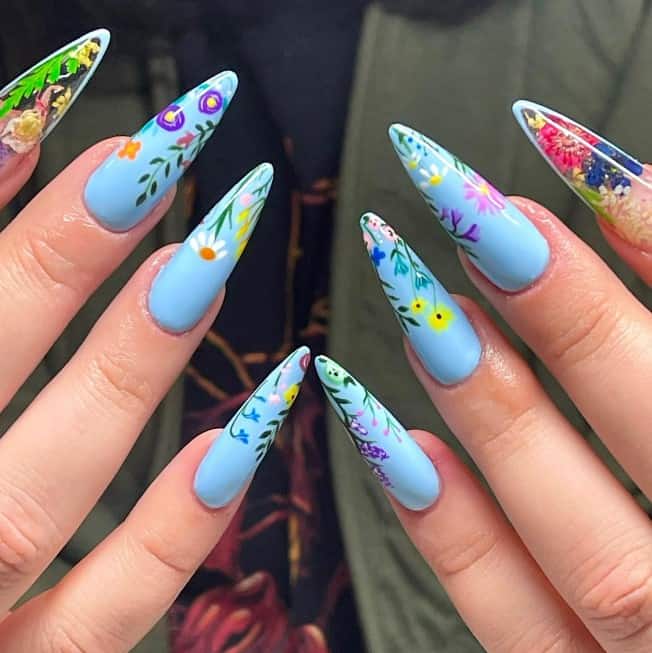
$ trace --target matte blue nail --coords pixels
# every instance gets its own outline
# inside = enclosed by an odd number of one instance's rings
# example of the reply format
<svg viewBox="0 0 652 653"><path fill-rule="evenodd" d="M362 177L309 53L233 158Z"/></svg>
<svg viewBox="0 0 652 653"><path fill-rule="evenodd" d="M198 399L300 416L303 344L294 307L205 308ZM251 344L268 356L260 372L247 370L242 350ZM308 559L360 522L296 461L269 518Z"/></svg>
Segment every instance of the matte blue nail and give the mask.
<svg viewBox="0 0 652 653"><path fill-rule="evenodd" d="M380 483L405 507L412 510L422 510L433 504L439 495L440 487L439 475L430 460L394 416L358 381L334 361L325 356L317 356L315 366L327 397L338 417L347 429L353 443Z"/></svg>
<svg viewBox="0 0 652 653"><path fill-rule="evenodd" d="M184 94L151 119L123 146L107 158L89 178L85 191L85 201L88 208L103 225L114 231L126 231L144 219L174 183L181 177L211 136L229 105L237 87L237 76L228 70L217 75Z"/></svg>
<svg viewBox="0 0 652 653"><path fill-rule="evenodd" d="M251 478L271 446L300 390L300 385L310 361L310 350L304 346L296 350L271 372L226 425L199 465L194 482L195 493L203 503L212 508L223 507L233 500Z"/></svg>
<svg viewBox="0 0 652 653"><path fill-rule="evenodd" d="M443 384L455 384L468 377L478 365L482 351L481 343L465 314L416 254L389 224L373 213L363 214L360 222L366 247L383 289L399 323L428 372Z"/></svg>
<svg viewBox="0 0 652 653"><path fill-rule="evenodd" d="M29 69L0 90L0 170L17 156L27 154L53 130L80 94L97 69L109 45L110 33L103 28L88 33L56 51Z"/></svg>
<svg viewBox="0 0 652 653"><path fill-rule="evenodd" d="M522 212L490 184L467 165L425 136L403 125L395 124L389 130L391 140L408 174L441 225L452 239L468 256L470 261L497 286L508 291L518 291L530 285L539 278L546 268L549 260L549 248L546 240Z"/></svg>
<svg viewBox="0 0 652 653"><path fill-rule="evenodd" d="M255 227L272 184L273 166L265 162L250 172L221 199L192 232L154 279L148 299L149 310L156 322L165 329L172 332L183 332L194 326L203 316L225 284L244 250Z"/></svg>

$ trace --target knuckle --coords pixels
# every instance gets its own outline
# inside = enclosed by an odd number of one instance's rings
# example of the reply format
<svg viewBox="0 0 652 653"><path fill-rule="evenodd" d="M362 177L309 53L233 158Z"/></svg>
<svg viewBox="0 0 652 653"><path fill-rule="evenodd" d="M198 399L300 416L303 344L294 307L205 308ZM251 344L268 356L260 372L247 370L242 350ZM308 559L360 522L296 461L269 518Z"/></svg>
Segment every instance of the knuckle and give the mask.
<svg viewBox="0 0 652 653"><path fill-rule="evenodd" d="M59 623L55 628L54 626L45 638L45 645L43 650L48 653L90 653L90 649L81 644L78 639L78 635L73 634L72 630L63 623Z"/></svg>
<svg viewBox="0 0 652 653"><path fill-rule="evenodd" d="M80 617L72 614L58 614L49 625L41 629L44 647L37 649L49 653L116 653L129 650L128 643L121 637L105 629L99 624L95 624L91 627L87 626Z"/></svg>
<svg viewBox="0 0 652 653"><path fill-rule="evenodd" d="M62 535L57 525L40 502L26 491L14 487L0 493L0 589L6 589L15 585L21 580L36 575L51 555L63 541Z"/></svg>
<svg viewBox="0 0 652 653"><path fill-rule="evenodd" d="M499 540L498 535L493 531L476 531L468 536L458 538L447 547L438 551L435 555L435 559L430 561L440 574L450 579L475 569L480 565L488 563L490 559L497 551Z"/></svg>
<svg viewBox="0 0 652 653"><path fill-rule="evenodd" d="M552 328L545 339L549 355L554 361L566 365L576 365L600 355L603 349L617 331L615 328L619 320L618 314L613 307L613 303L602 290L596 289L590 291L583 296L580 311L573 311L572 317L559 322L551 321Z"/></svg>
<svg viewBox="0 0 652 653"><path fill-rule="evenodd" d="M587 621L613 641L621 642L635 638L652 626L652 558L648 547L639 547L611 562L607 560L589 561L582 566L581 579L577 589L577 605Z"/></svg>
<svg viewBox="0 0 652 653"><path fill-rule="evenodd" d="M89 284L91 275L83 267L78 259L83 258L75 254L76 249L70 249L70 241L63 228L41 226L25 230L15 247L14 254L17 265L16 272L34 288L41 291L46 295L54 290L59 291L66 290L76 297L81 295Z"/></svg>
<svg viewBox="0 0 652 653"><path fill-rule="evenodd" d="M130 413L137 411L149 410L154 405L154 391L150 384L139 371L137 361L134 356L127 351L116 347L106 349L99 353L91 360L87 377L92 393L97 396L103 405L107 400L109 405L122 411Z"/></svg>
<svg viewBox="0 0 652 653"><path fill-rule="evenodd" d="M521 653L525 651L532 653L582 653L585 649L585 642L579 641L577 635L568 628L566 624L555 623L538 623L515 637L508 633L510 640L501 644L498 648L509 653Z"/></svg>
<svg viewBox="0 0 652 653"><path fill-rule="evenodd" d="M485 421L480 424L479 435L475 436L476 443L482 451L484 457L488 462L497 461L501 464L512 456L533 443L542 434L542 421L537 407L528 403L527 405L512 406L503 411L497 411L492 415L489 422Z"/></svg>
<svg viewBox="0 0 652 653"><path fill-rule="evenodd" d="M142 560L141 552L152 564L152 577L160 578L161 572L174 577L185 578L192 575L201 561L187 551L183 546L179 546L178 539L164 534L156 530L151 529L139 534L138 539L132 540L132 546L136 551L135 560ZM143 566L138 564L139 568L143 570Z"/></svg>

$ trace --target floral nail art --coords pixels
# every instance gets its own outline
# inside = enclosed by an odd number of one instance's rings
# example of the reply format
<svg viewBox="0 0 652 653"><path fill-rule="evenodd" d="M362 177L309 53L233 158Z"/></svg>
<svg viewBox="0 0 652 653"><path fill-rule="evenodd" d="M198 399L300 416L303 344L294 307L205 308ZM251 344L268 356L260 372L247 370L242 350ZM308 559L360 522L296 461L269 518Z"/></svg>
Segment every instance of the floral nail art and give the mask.
<svg viewBox="0 0 652 653"><path fill-rule="evenodd" d="M500 193L458 158L443 150L425 136L409 133L403 130L397 130L395 142L397 152L408 169L417 171L422 180L417 186L422 196L450 237L472 258L476 257L472 244L480 242L480 227L469 212L465 215L462 207L438 206L431 192L436 187L442 184L451 167L463 172L465 176L463 183L464 199L471 200L478 213L493 214L505 207L500 198ZM427 146L442 157L440 164L428 163L431 158Z"/></svg>
<svg viewBox="0 0 652 653"><path fill-rule="evenodd" d="M94 73L108 46L110 36L108 31L101 29L87 34L57 51L31 68L0 91L0 168L14 156L28 153L51 132L64 115Z"/></svg>
<svg viewBox="0 0 652 653"><path fill-rule="evenodd" d="M90 178L85 191L86 202L96 218L109 228L119 231L127 230L144 218L167 190L181 177L213 134L237 89L237 78L234 73L226 71L204 82L180 97L153 117L116 152L107 159ZM115 188L121 188L121 193L116 195Z"/></svg>
<svg viewBox="0 0 652 653"><path fill-rule="evenodd" d="M204 503L215 508L224 506L234 498L253 474L272 445L299 393L300 387L310 361L310 349L301 346L273 370L245 402L224 428L223 432L211 447L199 466L194 483L195 492Z"/></svg>
<svg viewBox="0 0 652 653"><path fill-rule="evenodd" d="M399 422L371 393L341 366L325 356L318 356L314 364L325 393L337 416L346 428L352 442L379 482L406 507L416 511L432 505L439 492L439 479L433 464Z"/></svg>
<svg viewBox="0 0 652 653"><path fill-rule="evenodd" d="M126 158L135 161L140 151L143 139L152 128L157 127L171 133L180 132L176 141L167 146L164 151L147 162L147 171L139 177L138 182L141 186L142 192L135 198L135 205L139 206L156 193L160 182L169 178L174 170L183 170L189 166L211 136L217 126L215 119L210 117L201 118L191 126L186 125L186 117L183 107L176 102L167 107L145 125L138 134L138 138L132 138L118 154L119 158ZM209 88L200 94L197 100L197 108L203 115L212 116L224 110L229 100L215 89ZM185 96L178 100L183 102Z"/></svg>
<svg viewBox="0 0 652 653"><path fill-rule="evenodd" d="M298 350L272 373L256 392L252 394L242 407L239 414L240 420L231 420L226 431L230 437L246 445L250 443L252 429L259 431L262 426L263 431L258 434L254 449L258 464L269 450L273 443L275 438L299 393L300 385L296 378L299 373L302 379L310 361L310 354L306 347ZM269 419L263 417L263 413L272 411ZM246 421L253 422L252 426L247 426Z"/></svg>
<svg viewBox="0 0 652 653"><path fill-rule="evenodd" d="M518 101L513 106L514 115L528 137L551 166L577 195L624 239L639 247L652 250L652 174L638 161L609 142L572 120L540 105L526 101Z"/></svg>
<svg viewBox="0 0 652 653"><path fill-rule="evenodd" d="M228 192L202 220L155 278L149 296L149 308L153 317L161 327L174 332L181 332L190 328L199 321L225 284L248 243L264 205L273 181L273 167L269 164L262 164L251 171Z"/></svg>
<svg viewBox="0 0 652 653"><path fill-rule="evenodd" d="M481 344L468 320L457 304L416 254L389 224L373 213L363 214L360 222L364 241L382 287L398 321L426 368L436 379L445 384L457 383L469 376L477 366L481 353Z"/></svg>
<svg viewBox="0 0 652 653"><path fill-rule="evenodd" d="M528 286L542 274L549 260L549 249L546 241L527 218L490 183L461 160L422 134L402 125L396 124L389 127L390 138L399 157L414 184L439 223L449 236L466 254L474 265L503 290L516 291Z"/></svg>

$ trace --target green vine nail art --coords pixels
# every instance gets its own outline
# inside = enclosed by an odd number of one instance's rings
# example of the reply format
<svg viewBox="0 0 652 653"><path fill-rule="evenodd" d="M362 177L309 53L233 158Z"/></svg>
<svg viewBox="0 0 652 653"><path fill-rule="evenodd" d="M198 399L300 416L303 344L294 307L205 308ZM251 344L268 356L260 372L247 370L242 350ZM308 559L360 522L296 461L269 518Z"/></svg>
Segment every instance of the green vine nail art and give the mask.
<svg viewBox="0 0 652 653"><path fill-rule="evenodd" d="M439 479L434 466L395 417L358 381L336 362L324 356L318 356L315 361L316 370L326 395L338 418L346 428L349 437L377 480L399 501L408 509L419 510L432 504L439 492Z"/></svg>

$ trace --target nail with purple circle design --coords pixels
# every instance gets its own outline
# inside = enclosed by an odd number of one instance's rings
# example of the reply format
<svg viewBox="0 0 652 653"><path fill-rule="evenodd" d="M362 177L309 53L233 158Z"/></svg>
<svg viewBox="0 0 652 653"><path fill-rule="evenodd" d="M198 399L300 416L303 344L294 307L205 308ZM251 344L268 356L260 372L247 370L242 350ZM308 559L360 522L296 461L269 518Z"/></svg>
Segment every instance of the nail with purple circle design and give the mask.
<svg viewBox="0 0 652 653"><path fill-rule="evenodd" d="M181 96L148 121L142 128L105 160L89 178L84 195L87 206L99 222L108 229L119 232L129 230L145 218L170 188L182 176L214 132L237 90L237 77L234 72L227 71L214 76Z"/></svg>

